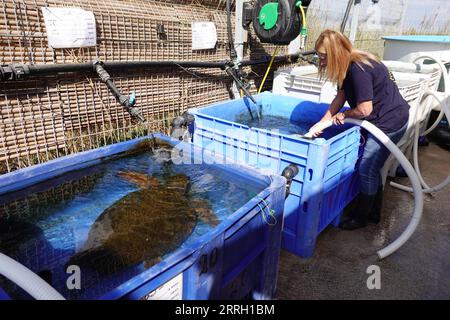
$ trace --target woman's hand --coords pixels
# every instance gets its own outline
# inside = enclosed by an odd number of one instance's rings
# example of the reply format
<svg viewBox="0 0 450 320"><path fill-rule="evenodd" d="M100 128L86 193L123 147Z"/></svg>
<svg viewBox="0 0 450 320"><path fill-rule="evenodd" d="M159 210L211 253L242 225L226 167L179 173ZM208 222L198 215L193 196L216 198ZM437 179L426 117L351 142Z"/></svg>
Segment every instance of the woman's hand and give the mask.
<svg viewBox="0 0 450 320"><path fill-rule="evenodd" d="M344 124L345 114L341 112L338 113L332 117L332 120L335 125L342 125Z"/></svg>

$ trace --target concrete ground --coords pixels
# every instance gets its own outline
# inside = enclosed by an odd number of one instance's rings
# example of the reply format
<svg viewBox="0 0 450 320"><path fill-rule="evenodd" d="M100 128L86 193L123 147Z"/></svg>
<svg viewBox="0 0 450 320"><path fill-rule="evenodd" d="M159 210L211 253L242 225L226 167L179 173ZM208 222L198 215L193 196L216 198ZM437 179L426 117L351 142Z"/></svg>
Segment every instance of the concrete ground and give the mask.
<svg viewBox="0 0 450 320"><path fill-rule="evenodd" d="M439 299L450 299L450 186L433 196L425 196L423 217L418 228L409 241L395 253L381 261L376 257L376 251L386 246L398 237L409 223L412 212L413 198L410 194L387 186L385 190L381 224L377 225L370 225L366 228L352 231L344 231L329 226L319 237L314 255L311 259L302 259L283 250L281 254L277 296L278 299ZM450 151L433 144L420 148L420 165L425 181L430 185L435 185L441 182L450 171ZM381 290L368 290L367 280L371 274L365 273L370 265L379 265L381 272ZM408 178L394 178L401 183L408 183Z"/></svg>

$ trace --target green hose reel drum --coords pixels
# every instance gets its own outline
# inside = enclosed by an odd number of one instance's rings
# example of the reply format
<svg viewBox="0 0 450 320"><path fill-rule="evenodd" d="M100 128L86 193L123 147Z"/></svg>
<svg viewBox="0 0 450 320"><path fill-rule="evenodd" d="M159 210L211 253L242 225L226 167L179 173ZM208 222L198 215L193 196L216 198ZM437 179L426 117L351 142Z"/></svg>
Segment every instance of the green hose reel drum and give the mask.
<svg viewBox="0 0 450 320"><path fill-rule="evenodd" d="M312 1L284 0L279 0L275 1L271 0L257 0L253 12L253 26L257 35L263 43L271 43L279 45L287 45L298 36L301 30L302 19L298 5L307 6Z"/></svg>
<svg viewBox="0 0 450 320"><path fill-rule="evenodd" d="M279 6L278 2L270 2L272 3L267 3L262 7L260 12L259 13L259 24L263 26L264 30L270 30L274 28L278 20L278 6Z"/></svg>

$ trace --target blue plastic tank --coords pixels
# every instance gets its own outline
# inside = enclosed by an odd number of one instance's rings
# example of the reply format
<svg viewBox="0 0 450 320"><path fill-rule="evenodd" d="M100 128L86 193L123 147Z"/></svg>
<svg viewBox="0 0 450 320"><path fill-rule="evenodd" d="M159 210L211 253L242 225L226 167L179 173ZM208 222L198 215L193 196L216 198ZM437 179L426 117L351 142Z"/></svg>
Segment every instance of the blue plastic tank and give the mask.
<svg viewBox="0 0 450 320"><path fill-rule="evenodd" d="M285 217L282 247L293 253L302 257L312 257L317 237L329 224L337 225L344 208L359 193L359 180L356 171L360 145L360 127L348 125L328 128L319 139L309 140L294 135L296 130L303 134L320 119L328 108L327 104L321 104L297 98L277 95L267 92L254 96L257 102L257 106L246 98L216 103L202 108L195 108L188 110L195 118L193 137L194 144L221 155L231 163L244 164L260 170L265 173L280 174L290 164L298 167L299 173L294 178L290 187L290 195L286 200L284 213ZM257 126L259 116L263 124L270 123L270 130ZM257 123L254 127L242 123ZM274 120L278 127L271 126Z"/></svg>
<svg viewBox="0 0 450 320"><path fill-rule="evenodd" d="M0 176L0 212L7 223L3 227L11 229L7 221L18 224L30 231L29 235L14 239L13 247L18 249L12 253L14 258L48 281L68 299L241 299L245 298L270 299L275 295L282 227L285 190L285 179L278 176L265 175L238 165L226 165L207 152L188 143L179 142L159 133L149 137L135 139L64 157ZM196 172L191 165L200 163L205 166L204 176L193 176L192 186L199 195L215 197L211 201L214 210L221 222L215 227L208 227L199 222L189 237L178 249L163 256L161 261L147 269L140 264L102 277L81 272L82 288L71 291L65 287L70 274L66 274L65 264L76 248L76 244L83 243L83 236L101 212L98 208L112 204L133 189L124 182L116 182L109 192L98 192L100 186L110 183L115 170L124 170L124 165L137 170L147 170L148 157L144 154L129 156L128 152L150 138L175 146L180 162L169 169L192 174ZM44 208L38 207L42 190L47 191L68 182L72 183L76 196L64 189L62 195L64 201L47 203ZM0 298L27 298L26 294L0 276ZM223 192L236 193L240 199L231 203L224 203L223 199L228 199ZM205 179L211 179L218 184L205 186ZM84 180L86 186L72 182Z"/></svg>

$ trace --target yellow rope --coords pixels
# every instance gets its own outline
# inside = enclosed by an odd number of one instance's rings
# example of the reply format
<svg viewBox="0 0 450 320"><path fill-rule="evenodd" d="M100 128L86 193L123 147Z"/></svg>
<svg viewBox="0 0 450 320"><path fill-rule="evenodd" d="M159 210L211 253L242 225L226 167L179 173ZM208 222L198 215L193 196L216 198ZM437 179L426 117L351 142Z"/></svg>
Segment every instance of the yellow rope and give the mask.
<svg viewBox="0 0 450 320"><path fill-rule="evenodd" d="M270 70L274 60L277 54L279 48L278 45L275 49L269 64L263 79L259 88L258 93L260 93L263 87Z"/></svg>

